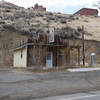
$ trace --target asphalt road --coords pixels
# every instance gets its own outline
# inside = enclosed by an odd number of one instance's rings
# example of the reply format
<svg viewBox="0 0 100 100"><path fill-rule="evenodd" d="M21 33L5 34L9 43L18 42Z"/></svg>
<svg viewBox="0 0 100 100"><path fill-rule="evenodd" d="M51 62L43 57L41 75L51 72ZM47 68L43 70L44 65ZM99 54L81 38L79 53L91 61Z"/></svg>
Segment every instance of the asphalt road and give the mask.
<svg viewBox="0 0 100 100"><path fill-rule="evenodd" d="M100 92L95 92L97 93L92 92L77 94L72 95L68 95L66 94L79 93L83 91L85 92L87 91L100 90L100 71L86 72L67 72L66 70L63 72L59 72L41 73L35 73L23 70L4 68L0 68L0 100L30 100L34 99L41 100L92 100L93 97L93 100L100 100L100 95L99 97ZM61 96L59 95L64 95L65 94L68 96ZM58 97L52 97L53 96L60 96ZM50 97L45 99L44 97ZM39 98L41 99L36 99Z"/></svg>
<svg viewBox="0 0 100 100"><path fill-rule="evenodd" d="M84 93L80 93L69 95L57 96L53 97L49 97L36 99L30 99L33 100L100 100L100 91L93 91L95 92L91 91L93 92Z"/></svg>

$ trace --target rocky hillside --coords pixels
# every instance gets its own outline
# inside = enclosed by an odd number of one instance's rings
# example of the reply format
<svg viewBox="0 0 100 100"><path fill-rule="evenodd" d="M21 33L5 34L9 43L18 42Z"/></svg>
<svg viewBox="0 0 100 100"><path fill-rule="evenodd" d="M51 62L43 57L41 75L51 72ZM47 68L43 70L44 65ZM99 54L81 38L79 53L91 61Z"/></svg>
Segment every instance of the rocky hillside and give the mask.
<svg viewBox="0 0 100 100"><path fill-rule="evenodd" d="M73 15L59 14L61 13L44 12L35 11L32 9L27 9L20 7L17 6L13 4L5 2L4 7L1 1L0 3L0 32L4 31L5 29L13 31L18 31L19 33L20 34L25 35L29 35L27 36L34 37L38 35L36 34L41 34L48 33L48 29L51 27L53 27L55 28L55 32L64 38L66 37L71 38L81 38L81 28L83 24L85 27L85 33L86 39L95 40L100 41L100 28L99 30L100 24L100 17L94 16L85 16Z"/></svg>

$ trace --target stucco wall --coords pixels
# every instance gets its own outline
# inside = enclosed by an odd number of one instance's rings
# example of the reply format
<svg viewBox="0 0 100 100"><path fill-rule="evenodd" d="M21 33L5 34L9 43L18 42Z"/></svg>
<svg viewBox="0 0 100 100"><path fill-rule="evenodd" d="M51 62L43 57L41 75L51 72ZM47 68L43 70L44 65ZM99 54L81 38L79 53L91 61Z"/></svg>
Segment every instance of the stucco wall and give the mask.
<svg viewBox="0 0 100 100"><path fill-rule="evenodd" d="M24 47L24 48L14 51L14 59L13 66L16 67L27 67L27 47ZM22 57L21 55L22 53Z"/></svg>
<svg viewBox="0 0 100 100"><path fill-rule="evenodd" d="M99 65L100 65L100 42L99 41L89 40L85 40L85 51L86 57L85 62L89 64L87 65L91 65L91 53L96 53L96 64ZM75 40L77 39L73 40L70 40L70 44L72 45L76 45L80 44L81 47L82 47L82 40L77 40L79 39ZM81 48L80 53L80 59L82 63L82 48ZM74 61L75 58L74 55L73 57L72 55ZM74 54L78 52L73 52Z"/></svg>

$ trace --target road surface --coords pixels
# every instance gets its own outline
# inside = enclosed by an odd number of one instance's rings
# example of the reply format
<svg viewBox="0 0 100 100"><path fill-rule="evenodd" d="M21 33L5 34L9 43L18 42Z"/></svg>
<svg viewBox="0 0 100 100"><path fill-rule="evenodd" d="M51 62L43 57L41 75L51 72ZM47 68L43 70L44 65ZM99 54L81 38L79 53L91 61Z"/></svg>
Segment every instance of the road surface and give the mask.
<svg viewBox="0 0 100 100"><path fill-rule="evenodd" d="M69 72L65 70L64 72L59 72L41 73L35 73L23 70L17 69L4 68L0 68L0 100L30 100L40 98L44 98L42 99L37 99L40 100L77 100L88 100L86 99L94 100L98 100L100 92L94 93L86 93L70 95L69 96L67 94L79 93L85 91L83 92L91 91L96 90L94 91L100 90L100 71L84 72ZM50 98L46 98L46 99L43 97L51 97L53 96L59 96L61 97ZM61 96L59 95L64 95L65 93L67 96Z"/></svg>
<svg viewBox="0 0 100 100"><path fill-rule="evenodd" d="M53 97L49 97L36 99L30 99L33 100L100 100L100 91L93 91L95 92L91 91L93 92L84 93L80 93L69 95L57 96Z"/></svg>

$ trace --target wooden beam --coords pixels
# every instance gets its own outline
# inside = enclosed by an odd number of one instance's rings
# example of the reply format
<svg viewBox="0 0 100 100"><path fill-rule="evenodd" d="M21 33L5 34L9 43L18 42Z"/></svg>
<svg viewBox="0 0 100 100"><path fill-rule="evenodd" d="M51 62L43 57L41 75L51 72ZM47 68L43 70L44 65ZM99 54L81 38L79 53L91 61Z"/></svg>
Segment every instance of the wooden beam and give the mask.
<svg viewBox="0 0 100 100"><path fill-rule="evenodd" d="M80 67L80 48L78 48L78 64Z"/></svg>

